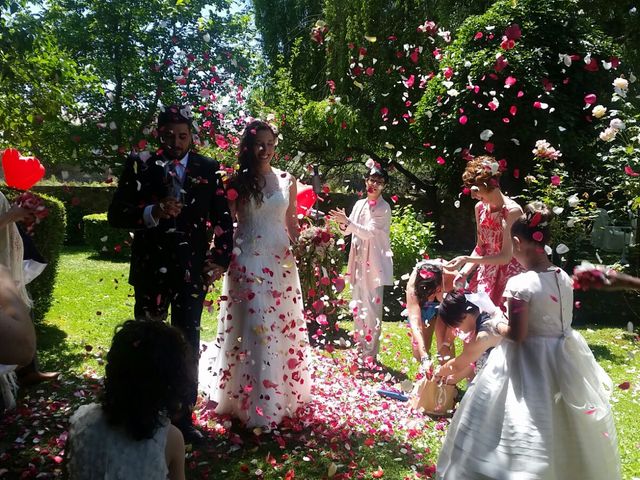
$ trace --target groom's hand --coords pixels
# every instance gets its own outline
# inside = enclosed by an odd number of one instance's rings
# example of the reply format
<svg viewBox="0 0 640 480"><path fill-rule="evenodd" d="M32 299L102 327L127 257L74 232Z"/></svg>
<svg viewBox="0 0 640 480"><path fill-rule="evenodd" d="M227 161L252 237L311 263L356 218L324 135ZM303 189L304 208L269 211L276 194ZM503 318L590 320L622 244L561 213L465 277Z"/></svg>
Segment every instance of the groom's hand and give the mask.
<svg viewBox="0 0 640 480"><path fill-rule="evenodd" d="M162 219L172 218L177 216L181 213L182 205L175 197L166 197L156 204L152 210L152 214L155 218Z"/></svg>
<svg viewBox="0 0 640 480"><path fill-rule="evenodd" d="M206 283L210 284L222 277L226 270L225 268L215 263L211 260L207 259L204 266L203 271L205 278Z"/></svg>

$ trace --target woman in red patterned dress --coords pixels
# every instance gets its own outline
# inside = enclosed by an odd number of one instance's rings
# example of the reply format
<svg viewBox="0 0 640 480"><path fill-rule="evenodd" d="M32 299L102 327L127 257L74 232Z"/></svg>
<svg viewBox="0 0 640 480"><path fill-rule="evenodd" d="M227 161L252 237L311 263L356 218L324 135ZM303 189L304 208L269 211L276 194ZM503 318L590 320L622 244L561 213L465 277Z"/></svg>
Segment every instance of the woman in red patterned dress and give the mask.
<svg viewBox="0 0 640 480"><path fill-rule="evenodd" d="M470 284L470 290L487 293L496 306L503 308L504 304L503 294L508 278L525 271L513 256L512 240L509 233L512 225L523 213L522 208L513 200L502 193L499 184L500 171L498 162L491 156L480 156L469 162L462 176L465 187L470 189L472 198L479 200L475 207L475 214L477 229L477 243L471 255L455 257L446 267L460 270L453 284L459 288L464 287L465 281L472 271L476 269L475 277Z"/></svg>

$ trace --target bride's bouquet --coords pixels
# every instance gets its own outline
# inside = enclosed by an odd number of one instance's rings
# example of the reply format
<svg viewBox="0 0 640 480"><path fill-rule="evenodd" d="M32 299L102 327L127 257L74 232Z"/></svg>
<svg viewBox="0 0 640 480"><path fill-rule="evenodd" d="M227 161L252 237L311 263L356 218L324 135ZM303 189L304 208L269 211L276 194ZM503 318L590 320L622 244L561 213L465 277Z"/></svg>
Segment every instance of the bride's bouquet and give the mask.
<svg viewBox="0 0 640 480"><path fill-rule="evenodd" d="M311 297L315 297L317 293L325 287L336 283L342 268L342 254L336 242L336 234L330 225L318 226L310 224L304 224L294 251L298 264L303 291Z"/></svg>
<svg viewBox="0 0 640 480"><path fill-rule="evenodd" d="M342 301L338 296L345 286L344 279L341 274L344 264L344 256L336 240L337 226L330 224L319 226L308 223L304 223L298 241L293 249L297 261L301 286L303 294L306 314L309 319L316 321L321 325L333 325L337 318L337 310Z"/></svg>

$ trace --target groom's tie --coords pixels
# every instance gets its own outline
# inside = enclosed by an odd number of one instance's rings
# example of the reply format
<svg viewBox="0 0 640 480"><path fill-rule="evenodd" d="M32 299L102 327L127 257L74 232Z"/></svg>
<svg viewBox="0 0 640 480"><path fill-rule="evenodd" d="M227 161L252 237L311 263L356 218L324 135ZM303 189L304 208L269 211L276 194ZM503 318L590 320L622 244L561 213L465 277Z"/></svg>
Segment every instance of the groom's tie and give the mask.
<svg viewBox="0 0 640 480"><path fill-rule="evenodd" d="M171 193L175 198L179 200L182 198L183 180L182 181L184 166L179 161L175 160L169 160L168 165L168 173L170 177L172 188Z"/></svg>

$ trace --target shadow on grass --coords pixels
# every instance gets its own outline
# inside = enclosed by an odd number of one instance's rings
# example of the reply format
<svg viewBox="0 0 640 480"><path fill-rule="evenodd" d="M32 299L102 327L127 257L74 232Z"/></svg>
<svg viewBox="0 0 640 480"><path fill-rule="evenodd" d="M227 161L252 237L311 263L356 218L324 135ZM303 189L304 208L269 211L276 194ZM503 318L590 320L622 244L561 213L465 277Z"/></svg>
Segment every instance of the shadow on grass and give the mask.
<svg viewBox="0 0 640 480"><path fill-rule="evenodd" d="M84 352L79 351L77 347L67 341L68 336L66 332L54 325L46 324L37 324L37 331L38 350L37 354L40 363L46 365L46 369L55 369L65 372L78 369L86 362L86 356Z"/></svg>
<svg viewBox="0 0 640 480"><path fill-rule="evenodd" d="M102 255L96 252L89 254L87 258L94 261L101 261L113 263L130 263L130 255L126 254L122 256L118 256Z"/></svg>
<svg viewBox="0 0 640 480"><path fill-rule="evenodd" d="M335 350L346 350L352 348L352 337L349 331L341 327L336 330L333 329L326 331L321 344L316 338L312 338L312 346L320 348L324 350L326 345L331 344Z"/></svg>
<svg viewBox="0 0 640 480"><path fill-rule="evenodd" d="M605 360L609 361L613 363L619 364L623 363L627 358L623 355L613 353L609 347L604 345L598 345L589 343L588 345L592 352L595 358L598 362Z"/></svg>
<svg viewBox="0 0 640 480"><path fill-rule="evenodd" d="M62 466L69 419L70 415L81 405L94 401L101 390L101 385L97 380L72 373L65 372L61 380L44 383L29 387L21 388L16 399L18 407L0 415L0 477L4 479L44 478L65 478Z"/></svg>

